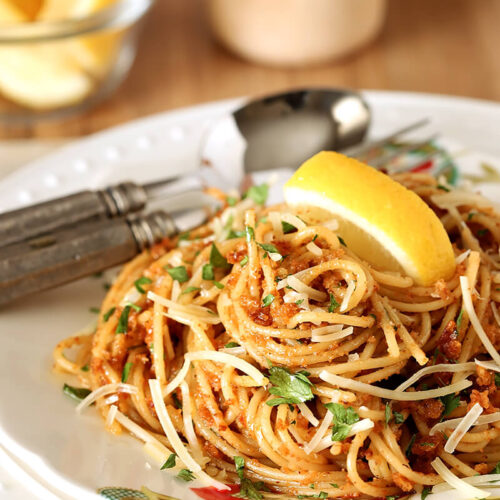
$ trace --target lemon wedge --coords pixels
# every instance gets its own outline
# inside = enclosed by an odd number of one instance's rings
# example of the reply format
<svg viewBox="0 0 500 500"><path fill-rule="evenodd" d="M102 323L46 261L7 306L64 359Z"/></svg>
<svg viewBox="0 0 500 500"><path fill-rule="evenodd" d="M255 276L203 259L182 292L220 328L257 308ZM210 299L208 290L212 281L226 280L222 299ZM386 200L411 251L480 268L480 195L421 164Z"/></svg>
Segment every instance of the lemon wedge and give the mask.
<svg viewBox="0 0 500 500"><path fill-rule="evenodd" d="M284 196L288 204L296 206L303 218L318 221L329 219L334 215L339 221L339 234L348 247L357 255L379 269L401 272L413 278L417 284L428 286L441 278L447 279L453 274L455 267L454 253L448 236L440 220L425 202L414 193L384 174L356 160L334 152L321 152L308 160L297 170L284 187Z"/></svg>

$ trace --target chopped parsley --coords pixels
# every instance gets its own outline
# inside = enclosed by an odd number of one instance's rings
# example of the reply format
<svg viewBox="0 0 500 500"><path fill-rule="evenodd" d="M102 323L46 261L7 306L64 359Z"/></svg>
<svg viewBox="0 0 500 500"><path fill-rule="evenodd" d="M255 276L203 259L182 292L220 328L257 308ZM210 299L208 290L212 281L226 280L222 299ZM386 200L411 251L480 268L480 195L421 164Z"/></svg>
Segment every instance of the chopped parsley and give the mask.
<svg viewBox="0 0 500 500"><path fill-rule="evenodd" d="M495 467L490 473L491 474L500 474L500 462L498 462Z"/></svg>
<svg viewBox="0 0 500 500"><path fill-rule="evenodd" d="M236 205L236 204L238 200L237 198L228 196L226 199L227 204L232 207L232 206Z"/></svg>
<svg viewBox="0 0 500 500"><path fill-rule="evenodd" d="M126 383L128 379L130 371L133 365L133 363L131 362L127 362L124 366L122 373L121 380L124 383Z"/></svg>
<svg viewBox="0 0 500 500"><path fill-rule="evenodd" d="M294 303L298 306L300 306L304 301L304 299L299 299L301 300L298 300Z"/></svg>
<svg viewBox="0 0 500 500"><path fill-rule="evenodd" d="M269 253L279 253L278 249L273 245L268 243L258 243L259 246L264 250Z"/></svg>
<svg viewBox="0 0 500 500"><path fill-rule="evenodd" d="M177 478L187 482L194 480L194 474L188 469L181 469L177 475Z"/></svg>
<svg viewBox="0 0 500 500"><path fill-rule="evenodd" d="M187 273L186 267L181 265L176 267L170 268L166 268L166 269L168 273L174 281L175 280L179 282L179 283L183 283L189 280L188 271Z"/></svg>
<svg viewBox="0 0 500 500"><path fill-rule="evenodd" d="M348 247L347 246L345 242L342 237L338 236L337 237L341 245L343 245L344 247Z"/></svg>
<svg viewBox="0 0 500 500"><path fill-rule="evenodd" d="M141 311L141 307L137 305L130 302L129 302L124 305L129 306L132 308L137 312L139 312Z"/></svg>
<svg viewBox="0 0 500 500"><path fill-rule="evenodd" d="M421 493L421 500L425 500L427 496L431 493L431 488L426 486L427 487L424 487Z"/></svg>
<svg viewBox="0 0 500 500"><path fill-rule="evenodd" d="M323 491L322 491L317 494L307 495L297 495L298 500L299 499L310 498L317 498L324 499L328 498L328 493Z"/></svg>
<svg viewBox="0 0 500 500"><path fill-rule="evenodd" d="M262 481L254 482L247 478L245 476L244 470L245 462L243 458L235 455L234 460L237 474L240 480L240 490L237 494L232 494L232 497L243 498L249 500L262 500L263 497L260 491L269 491L265 485Z"/></svg>
<svg viewBox="0 0 500 500"><path fill-rule="evenodd" d="M245 231L241 230L237 230L231 229L230 230L228 234L227 239L230 239L241 238L245 236Z"/></svg>
<svg viewBox="0 0 500 500"><path fill-rule="evenodd" d="M240 346L241 345L236 342L232 341L228 343L223 347L227 348L231 348L240 347Z"/></svg>
<svg viewBox="0 0 500 500"><path fill-rule="evenodd" d="M96 314L99 314L100 310L98 307L91 307L90 306L89 311Z"/></svg>
<svg viewBox="0 0 500 500"><path fill-rule="evenodd" d="M454 411L460 404L460 397L457 395L453 394L449 394L439 398L443 404L444 408L443 413L441 418L442 418L448 415Z"/></svg>
<svg viewBox="0 0 500 500"><path fill-rule="evenodd" d="M248 255L247 256L246 254L240 262L240 266L243 267L248 263Z"/></svg>
<svg viewBox="0 0 500 500"><path fill-rule="evenodd" d="M414 443L416 439L416 434L413 434L409 442L405 452L406 457L408 458L410 457L412 448Z"/></svg>
<svg viewBox="0 0 500 500"><path fill-rule="evenodd" d="M463 313L464 311L465 310L461 309L456 321L456 325L457 331L460 327L463 319Z"/></svg>
<svg viewBox="0 0 500 500"><path fill-rule="evenodd" d="M84 372L88 372L89 370L90 369L88 364L86 364L79 369Z"/></svg>
<svg viewBox="0 0 500 500"><path fill-rule="evenodd" d="M149 284L153 283L151 279L144 276L135 281L134 284L135 288L137 289L139 293L144 294L147 292L142 288L142 285Z"/></svg>
<svg viewBox="0 0 500 500"><path fill-rule="evenodd" d="M340 304L336 301L335 297L331 292L329 295L330 302L329 304L328 311L329 313L333 313L339 306Z"/></svg>
<svg viewBox="0 0 500 500"><path fill-rule="evenodd" d="M214 280L213 284L219 289L223 289L224 288L224 284L223 284L219 282Z"/></svg>
<svg viewBox="0 0 500 500"><path fill-rule="evenodd" d="M314 241L318 238L318 234L315 234L312 240L312 242L316 242Z"/></svg>
<svg viewBox="0 0 500 500"><path fill-rule="evenodd" d="M212 264L208 263L202 266L202 279L207 280L214 280L214 270Z"/></svg>
<svg viewBox="0 0 500 500"><path fill-rule="evenodd" d="M200 287L190 286L186 288L181 294L182 295L190 293L201 290L201 288Z"/></svg>
<svg viewBox="0 0 500 500"><path fill-rule="evenodd" d="M172 398L174 403L174 406L178 409L182 409L182 404L177 395L174 391L172 394Z"/></svg>
<svg viewBox="0 0 500 500"><path fill-rule="evenodd" d="M387 404L386 402L385 409L385 427L387 427L392 415L391 409L388 402Z"/></svg>
<svg viewBox="0 0 500 500"><path fill-rule="evenodd" d="M449 188L441 184L439 184L438 183L437 188L444 191L449 192L450 190Z"/></svg>
<svg viewBox="0 0 500 500"><path fill-rule="evenodd" d="M216 243L212 243L209 262L214 268L229 269L231 266L228 262L226 258L222 255L215 244Z"/></svg>
<svg viewBox="0 0 500 500"><path fill-rule="evenodd" d="M280 397L267 401L266 404L270 406L274 406L282 404L298 404L310 400L314 398L312 391L313 384L309 381L308 377L309 373L304 371L300 371L292 374L287 368L274 366L271 365L269 369L269 380L272 386L269 390L269 393Z"/></svg>
<svg viewBox="0 0 500 500"><path fill-rule="evenodd" d="M128 326L128 319L131 307L131 305L126 305L123 309L123 310L119 318L115 333L118 334L124 334L127 332Z"/></svg>
<svg viewBox="0 0 500 500"><path fill-rule="evenodd" d="M273 294L269 294L263 298L263 306L265 307L270 306L273 301L274 301L275 297Z"/></svg>
<svg viewBox="0 0 500 500"><path fill-rule="evenodd" d="M402 424L405 420L405 418L403 414L396 411L394 411L393 414L394 418L394 422L397 424Z"/></svg>
<svg viewBox="0 0 500 500"><path fill-rule="evenodd" d="M161 470L169 469L174 467L176 463L176 455L175 453L171 453L168 458L163 465L162 464Z"/></svg>
<svg viewBox="0 0 500 500"><path fill-rule="evenodd" d="M288 222L283 221L281 222L282 226L282 229L284 234L288 234L297 231L297 228Z"/></svg>
<svg viewBox="0 0 500 500"><path fill-rule="evenodd" d="M87 397L91 392L92 391L86 388L77 388L69 385L65 383L63 387L63 393L76 400L79 401L83 400L86 396Z"/></svg>
<svg viewBox="0 0 500 500"><path fill-rule="evenodd" d="M481 237L487 234L490 231L486 228L483 228L477 231L477 236L480 237Z"/></svg>
<svg viewBox="0 0 500 500"><path fill-rule="evenodd" d="M190 236L190 232L183 232L185 233L181 233L178 238L179 241L188 240L189 240Z"/></svg>
<svg viewBox="0 0 500 500"><path fill-rule="evenodd" d="M268 199L269 188L268 184L265 183L258 186L251 186L244 195L243 198L249 198L253 200L256 204L260 205L264 205Z"/></svg>
<svg viewBox="0 0 500 500"><path fill-rule="evenodd" d="M116 307L112 307L104 314L103 315L103 319L106 323L112 314L113 314L116 309Z"/></svg>
<svg viewBox="0 0 500 500"><path fill-rule="evenodd" d="M500 373L495 373L494 375L495 385L498 387L500 387Z"/></svg>
<svg viewBox="0 0 500 500"><path fill-rule="evenodd" d="M324 406L334 415L331 441L342 441L346 439L350 431L353 424L359 421L359 415L355 412L354 408L350 406L346 408L341 403L328 403Z"/></svg>
<svg viewBox="0 0 500 500"><path fill-rule="evenodd" d="M255 233L253 228L249 226L245 226L245 229L246 241L249 242L253 241L255 238Z"/></svg>
<svg viewBox="0 0 500 500"><path fill-rule="evenodd" d="M476 213L474 212L470 212L468 215L467 220L470 221Z"/></svg>

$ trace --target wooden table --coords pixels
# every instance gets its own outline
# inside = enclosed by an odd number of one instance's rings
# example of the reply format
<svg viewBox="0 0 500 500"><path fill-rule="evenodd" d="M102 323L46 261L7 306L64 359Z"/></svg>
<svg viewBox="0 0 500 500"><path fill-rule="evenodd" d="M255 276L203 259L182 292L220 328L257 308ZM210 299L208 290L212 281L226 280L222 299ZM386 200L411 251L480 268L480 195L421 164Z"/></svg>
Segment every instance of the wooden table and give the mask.
<svg viewBox="0 0 500 500"><path fill-rule="evenodd" d="M60 122L51 122L15 129L0 128L0 138L54 138L84 135L146 115L174 108L235 96L261 94L298 86L321 85L376 89L405 90L459 95L500 101L500 0L390 0L385 30L376 41L361 51L344 59L319 66L297 69L279 69L251 64L232 55L214 41L206 24L202 0L158 0L147 22L140 44L137 59L128 78L117 92L106 102L85 114Z"/></svg>

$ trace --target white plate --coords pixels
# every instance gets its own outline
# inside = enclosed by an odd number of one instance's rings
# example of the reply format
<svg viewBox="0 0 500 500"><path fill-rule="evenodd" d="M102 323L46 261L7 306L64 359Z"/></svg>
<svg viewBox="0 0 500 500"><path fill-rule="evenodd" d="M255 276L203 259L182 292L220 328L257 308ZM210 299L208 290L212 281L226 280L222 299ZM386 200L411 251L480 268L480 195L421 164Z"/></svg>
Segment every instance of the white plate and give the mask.
<svg viewBox="0 0 500 500"><path fill-rule="evenodd" d="M91 410L79 417L74 414L75 404L61 393L63 378L51 373L51 351L55 344L93 319L89 306L98 306L104 295L102 280L90 278L17 303L0 312L0 463L11 476L0 476L0 499L12 500L27 497L13 483L12 476L39 498L62 499L97 499L96 489L105 486L147 487L183 499L197 498L187 487L147 464L139 442L129 436L115 437L105 432L100 418ZM143 181L160 177L167 171L174 173L197 168L200 141L205 130L213 120L239 104L240 100L231 100L162 114L131 123L78 141L15 172L0 183L0 211L88 187L94 188L123 179ZM447 145L456 153L466 147L456 161L466 171L480 173L480 162L484 161L499 167L500 149L500 104L439 96L383 92L365 92L374 114L373 135L379 136L425 116L432 118L433 128L441 132ZM498 184L483 187L489 195L499 201ZM12 486L2 492L2 480Z"/></svg>

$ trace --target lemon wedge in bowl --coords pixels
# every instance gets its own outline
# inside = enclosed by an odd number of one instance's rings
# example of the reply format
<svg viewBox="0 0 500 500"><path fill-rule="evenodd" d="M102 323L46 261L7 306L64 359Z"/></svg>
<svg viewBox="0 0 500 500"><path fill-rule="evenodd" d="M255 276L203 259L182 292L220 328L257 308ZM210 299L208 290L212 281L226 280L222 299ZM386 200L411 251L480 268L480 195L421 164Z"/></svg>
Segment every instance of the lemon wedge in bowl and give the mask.
<svg viewBox="0 0 500 500"><path fill-rule="evenodd" d="M309 159L297 170L284 187L285 200L289 205L296 206L300 215L306 219L318 221L335 218L339 220L339 234L345 243L354 253L380 270L398 271L414 279L417 284L428 286L442 278L449 278L455 270L454 253L448 236L440 220L427 204L414 193L384 174L356 160L334 152L321 152Z"/></svg>

